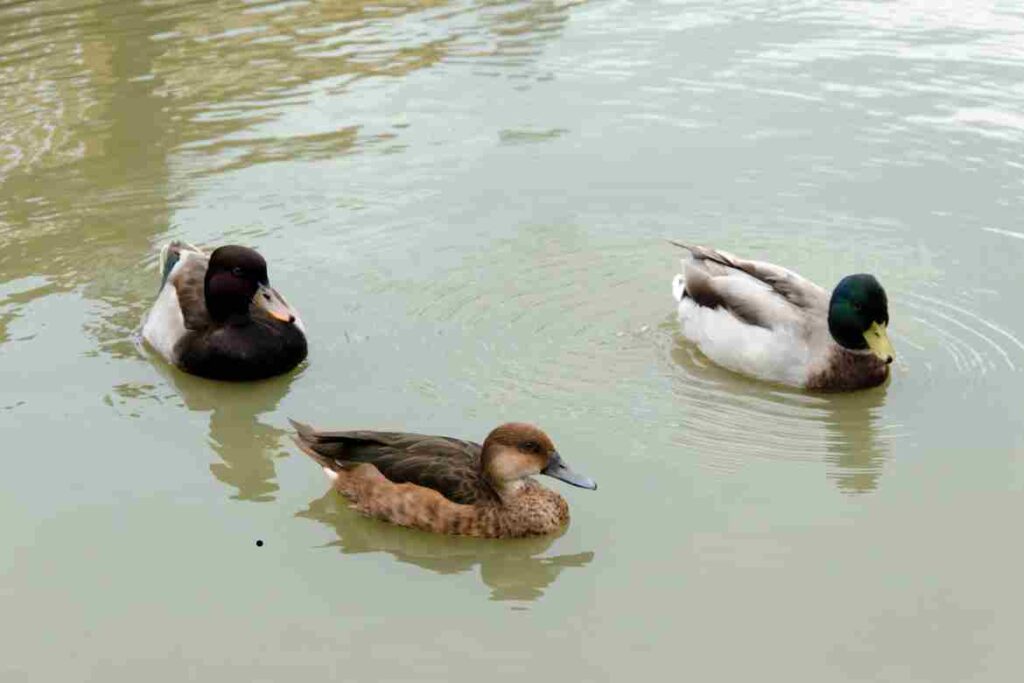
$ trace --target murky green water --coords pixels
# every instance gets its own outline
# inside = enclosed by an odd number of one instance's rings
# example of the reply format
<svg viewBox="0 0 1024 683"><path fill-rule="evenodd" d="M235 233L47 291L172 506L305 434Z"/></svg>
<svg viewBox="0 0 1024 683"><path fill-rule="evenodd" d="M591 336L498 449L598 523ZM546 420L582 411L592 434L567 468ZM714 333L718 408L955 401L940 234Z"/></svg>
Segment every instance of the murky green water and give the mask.
<svg viewBox="0 0 1024 683"><path fill-rule="evenodd" d="M67 2L0 3L0 413L4 475L0 481L0 680L464 680L781 679L795 681L1009 681L1021 677L1024 480L1024 309L1020 308L1024 149L1024 13L1013 3L489 1L402 0L314 2ZM574 522L560 538L504 543L433 537L359 518L326 491L323 475L286 440L288 415L331 427L399 428L480 438L499 421L524 418L545 426L572 464L601 482L597 493L559 488L571 503ZM869 269L888 287L898 360L888 387L850 396L809 396L743 380L713 367L679 341L669 286L678 255L662 238L685 238L785 264L828 286L847 273ZM157 289L156 252L170 238L256 245L269 259L273 281L302 313L311 334L310 361L292 376L248 386L223 386L173 373L134 345L133 333Z"/></svg>

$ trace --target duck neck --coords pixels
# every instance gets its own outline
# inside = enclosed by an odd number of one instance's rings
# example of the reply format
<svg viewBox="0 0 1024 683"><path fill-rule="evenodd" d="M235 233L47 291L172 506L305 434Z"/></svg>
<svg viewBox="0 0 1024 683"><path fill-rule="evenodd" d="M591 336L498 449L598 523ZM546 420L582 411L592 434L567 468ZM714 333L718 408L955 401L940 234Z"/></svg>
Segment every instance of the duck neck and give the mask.
<svg viewBox="0 0 1024 683"><path fill-rule="evenodd" d="M504 503L510 502L516 498L523 492L527 485L528 478L524 478L509 480L492 484L493 487L499 499Z"/></svg>

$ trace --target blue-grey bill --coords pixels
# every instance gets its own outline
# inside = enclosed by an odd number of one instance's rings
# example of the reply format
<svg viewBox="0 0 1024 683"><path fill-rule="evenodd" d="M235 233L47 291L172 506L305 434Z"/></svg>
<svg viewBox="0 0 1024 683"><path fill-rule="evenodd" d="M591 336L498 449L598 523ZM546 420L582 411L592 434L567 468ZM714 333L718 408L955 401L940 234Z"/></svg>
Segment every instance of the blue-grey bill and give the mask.
<svg viewBox="0 0 1024 683"><path fill-rule="evenodd" d="M577 487L593 490L597 489L597 483L590 478L571 470L556 451L551 456L547 465L540 473L560 480Z"/></svg>

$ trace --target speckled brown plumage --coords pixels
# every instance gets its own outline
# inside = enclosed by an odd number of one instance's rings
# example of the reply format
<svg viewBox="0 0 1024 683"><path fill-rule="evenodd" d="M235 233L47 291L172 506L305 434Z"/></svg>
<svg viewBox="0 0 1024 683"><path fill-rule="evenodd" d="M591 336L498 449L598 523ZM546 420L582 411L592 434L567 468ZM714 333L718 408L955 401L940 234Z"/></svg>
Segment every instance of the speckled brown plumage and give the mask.
<svg viewBox="0 0 1024 683"><path fill-rule="evenodd" d="M352 502L353 508L366 515L396 524L444 534L497 538L532 536L553 533L562 528L569 520L568 505L560 495L533 481L526 482L520 492L506 502L483 502L471 505L455 503L433 489L410 483L397 484L388 480L374 465L363 463L351 469L338 469L334 487Z"/></svg>
<svg viewBox="0 0 1024 683"><path fill-rule="evenodd" d="M547 452L556 453L545 434L527 425L513 425L507 441L491 436L483 445L451 438L406 433L361 431L321 432L296 422L296 444L331 474L334 487L360 512L374 518L435 533L496 538L533 536L554 533L570 521L567 501L528 476L541 472L547 462ZM544 444L545 453L523 453L515 449L515 438L529 444Z"/></svg>

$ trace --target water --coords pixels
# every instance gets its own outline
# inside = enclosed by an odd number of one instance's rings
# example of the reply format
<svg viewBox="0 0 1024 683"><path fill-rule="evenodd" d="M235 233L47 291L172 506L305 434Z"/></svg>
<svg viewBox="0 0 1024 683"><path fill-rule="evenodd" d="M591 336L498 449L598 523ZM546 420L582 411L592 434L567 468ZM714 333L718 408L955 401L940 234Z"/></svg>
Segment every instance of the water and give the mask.
<svg viewBox="0 0 1024 683"><path fill-rule="evenodd" d="M1005 681L1020 678L1024 433L1017 418L1024 391L1024 313L1021 308L1024 14L1011 2L617 2L386 0L379 2L2 2L0 7L0 422L6 475L0 480L2 681L179 679L216 680L587 680L619 680L635 674L746 681L769 673L803 681ZM322 474L286 439L287 416L330 427L399 428L480 439L498 422L518 418L541 423L573 466L601 482L596 493L556 486L571 503L573 523L561 537L504 543L428 536L357 517L327 491ZM808 395L746 380L714 367L680 340L669 289L678 257L669 236L782 263L829 287L847 272L873 271L888 289L897 362L887 387L848 396ZM174 237L209 245L232 241L257 246L270 260L272 281L302 313L311 334L310 360L290 377L232 387L181 376L136 347L133 334L156 292L158 246Z"/></svg>

